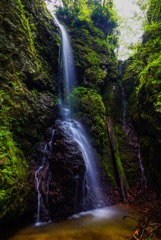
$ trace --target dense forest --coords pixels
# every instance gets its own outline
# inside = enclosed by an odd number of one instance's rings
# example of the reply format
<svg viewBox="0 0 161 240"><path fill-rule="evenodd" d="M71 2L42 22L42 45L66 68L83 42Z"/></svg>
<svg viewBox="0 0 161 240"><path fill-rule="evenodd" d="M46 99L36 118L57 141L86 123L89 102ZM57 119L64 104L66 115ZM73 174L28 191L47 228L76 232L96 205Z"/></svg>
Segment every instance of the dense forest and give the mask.
<svg viewBox="0 0 161 240"><path fill-rule="evenodd" d="M161 129L160 125L161 117L161 59L160 55L161 41L161 0L140 1L136 3L145 14L144 31L140 42L130 47L133 52L127 60L119 60L116 51L119 45L119 19L112 0L63 0L62 5L56 6L54 15L47 8L47 4L52 5L52 1L36 0L1 0L0 5L0 118L0 222L4 224L12 222L21 216L35 222L60 221L76 213L106 206L121 204L130 204L160 212L161 188L161 139ZM161 239L156 235L152 236L147 233L139 239ZM93 162L94 166L89 172L90 163L86 163L86 158ZM66 44L71 41L72 51ZM94 185L94 181L91 176L96 180L98 177L98 184ZM65 83L68 74L70 84ZM65 50L69 51L65 60ZM80 140L81 135L85 143ZM79 132L79 136L73 135ZM92 175L88 175L91 170Z"/></svg>

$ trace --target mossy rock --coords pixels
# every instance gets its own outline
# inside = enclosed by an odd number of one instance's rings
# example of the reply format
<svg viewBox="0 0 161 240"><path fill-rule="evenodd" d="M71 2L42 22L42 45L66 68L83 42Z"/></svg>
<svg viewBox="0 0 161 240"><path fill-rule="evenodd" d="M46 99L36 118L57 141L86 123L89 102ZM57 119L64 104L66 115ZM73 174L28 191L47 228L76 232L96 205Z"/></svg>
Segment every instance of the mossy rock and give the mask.
<svg viewBox="0 0 161 240"><path fill-rule="evenodd" d="M47 126L58 117L58 101L57 97L58 93L57 84L58 57L59 53L59 30L52 17L46 8L44 1L40 0L12 0L10 1L1 1L0 4L0 86L0 145L1 150L0 163L0 218L5 219L20 215L25 211L27 204L26 198L28 191L28 185L27 181L28 171L27 164L25 157L31 154L33 147L42 139Z"/></svg>
<svg viewBox="0 0 161 240"><path fill-rule="evenodd" d="M2 126L0 130L0 153L1 151L0 160L0 219L4 217L5 215L9 215L11 219L12 216L16 216L16 217L20 215L25 211L27 206L26 199L29 190L28 183L28 173L29 173L26 159L25 158L23 153L17 148L10 132L7 128Z"/></svg>
<svg viewBox="0 0 161 240"><path fill-rule="evenodd" d="M116 179L112 156L109 139L108 132L105 107L102 101L102 97L95 91L88 88L80 87L73 90L72 94L70 94L70 99L71 107L74 113L75 117L79 119L83 124L85 127L89 137L92 144L97 150L99 154L98 158L99 157L103 167L106 172L107 176L107 181L113 185L116 186Z"/></svg>

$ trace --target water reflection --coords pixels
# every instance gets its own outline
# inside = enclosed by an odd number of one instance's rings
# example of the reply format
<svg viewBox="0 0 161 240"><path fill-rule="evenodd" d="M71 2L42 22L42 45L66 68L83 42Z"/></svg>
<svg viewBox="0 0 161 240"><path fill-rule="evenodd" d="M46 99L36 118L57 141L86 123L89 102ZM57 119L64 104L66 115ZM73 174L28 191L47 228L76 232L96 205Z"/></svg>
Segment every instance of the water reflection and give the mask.
<svg viewBox="0 0 161 240"><path fill-rule="evenodd" d="M4 233L1 239L6 240L116 240L120 239L121 240L125 239L125 236L128 236L132 234L137 224L133 219L127 218L123 220L122 217L128 214L132 215L137 218L141 217L141 213L129 207L125 206L115 206L111 207L107 207L100 209L91 210L87 212L84 212L74 215L67 220L62 222L56 223L50 223L44 224L37 226L33 225L22 229L10 229L10 237L8 233Z"/></svg>

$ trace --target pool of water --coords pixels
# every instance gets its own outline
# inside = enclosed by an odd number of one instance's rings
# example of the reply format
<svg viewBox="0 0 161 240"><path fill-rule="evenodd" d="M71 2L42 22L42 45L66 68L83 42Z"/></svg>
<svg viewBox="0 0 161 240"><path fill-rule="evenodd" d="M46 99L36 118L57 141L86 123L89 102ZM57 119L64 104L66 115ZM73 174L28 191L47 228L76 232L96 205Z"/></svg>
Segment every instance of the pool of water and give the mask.
<svg viewBox="0 0 161 240"><path fill-rule="evenodd" d="M142 215L142 213L138 211L140 210L127 206L116 205L118 206L108 207L102 208L76 214L64 221L57 223L49 222L51 223L44 223L37 225L33 225L20 228L18 226L8 231L1 232L1 240L120 240L125 239L125 236L130 236L133 232L137 224L135 220L129 218L121 219L126 215L131 215L139 219Z"/></svg>

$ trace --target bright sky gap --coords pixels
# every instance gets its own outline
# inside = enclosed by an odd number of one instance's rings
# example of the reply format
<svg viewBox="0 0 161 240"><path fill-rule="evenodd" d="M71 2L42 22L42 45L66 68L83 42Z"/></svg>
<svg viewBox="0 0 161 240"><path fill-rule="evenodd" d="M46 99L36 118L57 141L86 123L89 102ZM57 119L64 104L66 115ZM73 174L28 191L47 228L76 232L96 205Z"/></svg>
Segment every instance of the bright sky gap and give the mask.
<svg viewBox="0 0 161 240"><path fill-rule="evenodd" d="M133 0L114 0L114 4L117 12L118 14L121 18L118 29L120 33L119 40L119 48L114 51L118 54L118 59L123 60L127 59L132 52L128 47L129 46L133 45L142 39L141 38L143 31L141 30L142 26L142 21L137 21L133 19L134 13L134 12L139 14L140 13L140 9L137 5L133 3ZM62 1L60 0L51 0L52 4L48 5L48 7L50 10L50 12L53 5L58 6L62 5Z"/></svg>

